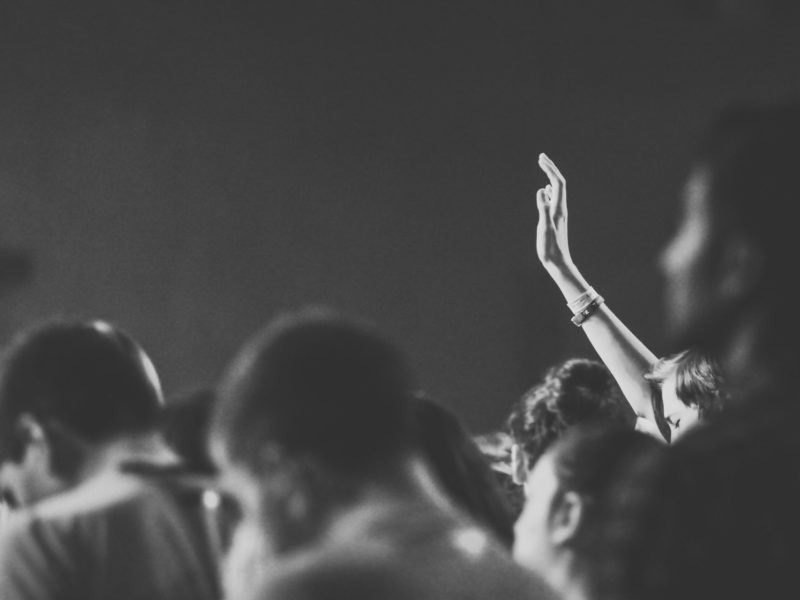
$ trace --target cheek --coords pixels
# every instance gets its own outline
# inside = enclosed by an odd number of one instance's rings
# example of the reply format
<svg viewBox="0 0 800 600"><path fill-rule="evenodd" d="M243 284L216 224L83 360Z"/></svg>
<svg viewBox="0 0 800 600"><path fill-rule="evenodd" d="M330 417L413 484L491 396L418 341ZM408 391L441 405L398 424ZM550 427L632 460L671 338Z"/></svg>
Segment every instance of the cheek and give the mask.
<svg viewBox="0 0 800 600"><path fill-rule="evenodd" d="M545 516L540 508L529 500L515 525L515 539L513 553L517 562L531 568L537 568L541 563L546 534Z"/></svg>

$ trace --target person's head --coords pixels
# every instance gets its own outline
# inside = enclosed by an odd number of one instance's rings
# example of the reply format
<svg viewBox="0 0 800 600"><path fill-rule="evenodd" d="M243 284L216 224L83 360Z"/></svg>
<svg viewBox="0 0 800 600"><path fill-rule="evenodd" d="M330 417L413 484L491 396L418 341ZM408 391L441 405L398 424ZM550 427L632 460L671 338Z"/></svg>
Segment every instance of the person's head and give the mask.
<svg viewBox="0 0 800 600"><path fill-rule="evenodd" d="M793 295L787 291L787 275L793 272L800 247L794 216L800 189L797 165L800 154L800 103L745 106L727 111L717 119L702 142L684 191L682 216L676 232L662 254L660 263L664 278L668 330L675 348L697 347L711 355L718 356L731 376L751 375L749 368L755 355L789 370L795 362L797 324L789 317L793 310Z"/></svg>
<svg viewBox="0 0 800 600"><path fill-rule="evenodd" d="M515 526L514 556L519 563L542 575L557 589L565 593L571 585L588 586L589 567L604 550L601 536L606 516L606 504L615 480L631 461L645 454L661 452L664 445L651 435L615 423L599 422L577 425L551 446L537 462L529 476L529 491L524 509Z"/></svg>
<svg viewBox="0 0 800 600"><path fill-rule="evenodd" d="M154 366L139 344L121 329L103 321L80 321L53 319L24 330L6 348L0 372L0 485L10 504L28 505L77 483L84 465L97 450L121 438L145 433L156 429L162 401L162 392Z"/></svg>
<svg viewBox="0 0 800 600"><path fill-rule="evenodd" d="M413 400L415 427L421 451L444 490L457 506L495 535L499 541L509 548L513 542L513 529L514 515L498 480L487 459L461 419L450 409L424 394L416 394Z"/></svg>
<svg viewBox="0 0 800 600"><path fill-rule="evenodd" d="M539 458L553 442L565 434L568 429L580 423L606 421L632 424L633 416L616 381L606 366L600 361L582 358L572 358L550 367L539 382L530 388L514 406L506 424L514 443L512 447L512 472L517 483L524 484L528 474Z"/></svg>
<svg viewBox="0 0 800 600"><path fill-rule="evenodd" d="M212 415L210 434L212 456L220 467L222 478L242 507L244 519L252 525L267 530L277 550L314 536L317 518L327 511L330 498L337 502L344 493L398 475L413 444L410 402L413 389L405 361L399 350L370 324L325 308L310 307L278 315L252 337L232 360L217 388L217 400Z"/></svg>
<svg viewBox="0 0 800 600"><path fill-rule="evenodd" d="M798 409L764 410L756 405L739 415L735 408L721 413L718 419L698 425L665 451L657 460L628 471L618 482L604 537L606 553L599 562L598 581L602 582L601 598L658 600L724 598L732 600L779 597L796 585L796 558L800 541L800 480L800 438L797 434Z"/></svg>
<svg viewBox="0 0 800 600"><path fill-rule="evenodd" d="M659 359L645 378L651 383L654 410L661 428L667 428L668 440L674 441L700 420L711 418L723 408L725 403L725 395L720 367L713 358L694 349L687 349L675 354Z"/></svg>

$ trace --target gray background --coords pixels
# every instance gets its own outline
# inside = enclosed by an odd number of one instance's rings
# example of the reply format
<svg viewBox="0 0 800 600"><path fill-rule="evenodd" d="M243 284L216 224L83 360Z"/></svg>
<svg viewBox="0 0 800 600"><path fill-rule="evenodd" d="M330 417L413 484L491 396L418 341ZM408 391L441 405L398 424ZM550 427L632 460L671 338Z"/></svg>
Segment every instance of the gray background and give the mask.
<svg viewBox="0 0 800 600"><path fill-rule="evenodd" d="M456 409L477 433L500 426L510 405L550 364L572 355L594 356L582 333L569 323L569 311L535 258L535 190L546 182L535 161L546 150L569 179L573 257L596 288L657 354L665 350L656 255L675 224L676 201L695 142L717 110L741 101L793 97L800 86L800 19L791 2L699 1L358 2L67 1L0 2L0 243L28 252L34 269L25 283L2 290L0 332L3 342L19 328L53 314L111 319L136 336L155 359L168 395L215 380L243 340L278 310L308 302L328 303L375 319L410 354L420 385Z"/></svg>

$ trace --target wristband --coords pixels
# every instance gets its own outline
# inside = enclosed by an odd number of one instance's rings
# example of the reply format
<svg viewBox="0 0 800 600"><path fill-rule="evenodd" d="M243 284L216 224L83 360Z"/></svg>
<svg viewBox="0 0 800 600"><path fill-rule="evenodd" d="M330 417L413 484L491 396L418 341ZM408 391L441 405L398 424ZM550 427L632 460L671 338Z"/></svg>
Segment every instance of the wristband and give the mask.
<svg viewBox="0 0 800 600"><path fill-rule="evenodd" d="M570 319L575 326L580 327L587 319L591 317L604 302L604 298L599 295L590 301L588 305L579 312L578 312Z"/></svg>
<svg viewBox="0 0 800 600"><path fill-rule="evenodd" d="M584 292L571 301L566 303L573 314L578 314L590 305L593 300L597 299L599 295L593 287L588 287Z"/></svg>

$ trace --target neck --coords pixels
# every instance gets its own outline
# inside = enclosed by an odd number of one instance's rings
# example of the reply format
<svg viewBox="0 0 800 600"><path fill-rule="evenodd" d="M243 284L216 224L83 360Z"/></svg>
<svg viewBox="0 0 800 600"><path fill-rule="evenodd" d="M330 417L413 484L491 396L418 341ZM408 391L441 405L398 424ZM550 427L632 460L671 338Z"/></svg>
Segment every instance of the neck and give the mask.
<svg viewBox="0 0 800 600"><path fill-rule="evenodd" d="M285 555L315 545L341 542L359 537L373 524L383 520L393 513L413 503L427 504L447 511L453 510L453 506L423 461L418 456L410 456L400 460L397 464L387 467L387 471L366 481L355 481L325 473L317 479L309 504L314 505L295 525L283 531L284 535L279 535L286 543L279 543L274 549L277 553Z"/></svg>
<svg viewBox="0 0 800 600"><path fill-rule="evenodd" d="M160 436L153 432L149 432L141 434L128 435L106 442L93 445L85 450L86 457L77 475L77 480L82 481L99 474L111 471L116 471L123 463L135 461L143 461L166 465L176 463L178 459L167 447L163 442Z"/></svg>
<svg viewBox="0 0 800 600"><path fill-rule="evenodd" d="M585 574L581 568L577 565L577 560L574 554L571 550L563 550L563 555L558 559L558 563L553 566L549 571L546 578L550 584L554 589L559 591L560 597L564 600L587 600L589 596L587 592L587 583Z"/></svg>

